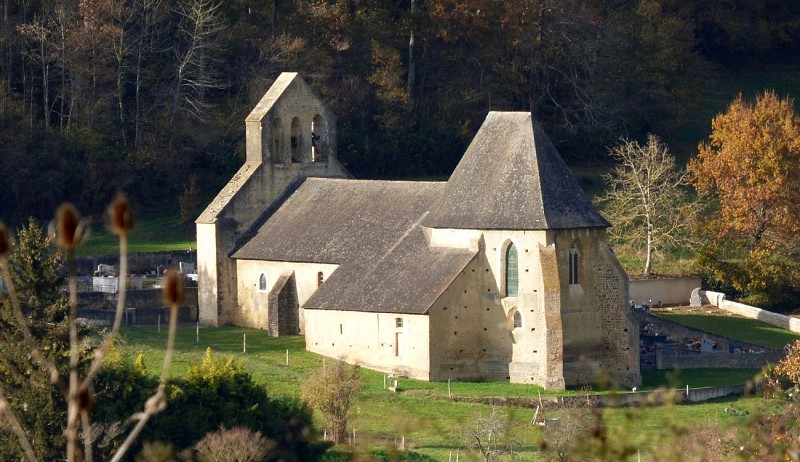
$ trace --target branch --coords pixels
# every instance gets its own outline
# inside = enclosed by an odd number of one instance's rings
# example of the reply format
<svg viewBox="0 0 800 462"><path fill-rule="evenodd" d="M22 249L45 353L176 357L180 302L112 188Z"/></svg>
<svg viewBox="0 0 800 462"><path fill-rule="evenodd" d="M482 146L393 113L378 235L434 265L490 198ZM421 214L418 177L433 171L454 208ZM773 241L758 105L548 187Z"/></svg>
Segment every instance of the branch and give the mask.
<svg viewBox="0 0 800 462"><path fill-rule="evenodd" d="M17 437L28 460L32 462L38 461L35 454L24 430L17 419L6 398L1 388L0 389L0 419L6 419L10 425L12 430Z"/></svg>
<svg viewBox="0 0 800 462"><path fill-rule="evenodd" d="M183 284L180 274L175 271L170 271L167 275L164 286L164 297L170 308L170 319L167 346L162 367L162 372L159 386L156 393L146 400L143 412L135 414L132 418L138 421L135 427L114 455L110 462L120 462L150 418L165 409L167 405L166 395L165 391L173 352L178 313L178 309L183 300Z"/></svg>

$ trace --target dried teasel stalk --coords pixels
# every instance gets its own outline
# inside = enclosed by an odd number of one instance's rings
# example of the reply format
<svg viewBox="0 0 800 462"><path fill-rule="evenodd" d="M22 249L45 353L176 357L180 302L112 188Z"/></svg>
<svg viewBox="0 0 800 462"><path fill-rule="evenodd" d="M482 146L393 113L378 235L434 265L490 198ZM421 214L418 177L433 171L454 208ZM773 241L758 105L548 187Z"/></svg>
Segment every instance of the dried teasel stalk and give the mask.
<svg viewBox="0 0 800 462"><path fill-rule="evenodd" d="M168 378L168 373L174 348L175 334L177 326L178 310L184 299L182 274L174 270L169 270L166 275L163 287L163 299L170 308L170 314L167 346L162 367L162 373L158 390L146 402L143 411L132 416L139 421L110 461L117 462L121 460L150 418L165 409L167 405L166 392L166 386Z"/></svg>

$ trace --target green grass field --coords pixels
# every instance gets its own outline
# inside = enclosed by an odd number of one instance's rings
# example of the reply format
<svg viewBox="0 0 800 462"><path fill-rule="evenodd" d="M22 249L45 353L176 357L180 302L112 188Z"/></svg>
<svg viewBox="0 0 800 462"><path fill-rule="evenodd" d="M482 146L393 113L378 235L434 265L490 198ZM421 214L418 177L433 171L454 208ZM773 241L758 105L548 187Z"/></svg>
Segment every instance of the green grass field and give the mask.
<svg viewBox="0 0 800 462"><path fill-rule="evenodd" d="M134 229L129 236L129 252L151 252L181 250L187 250L191 248L196 248L196 241L194 224L181 224L179 215L138 219ZM91 255L95 256L114 255L119 253L118 237L110 233L102 223L93 223L91 234L84 245L79 250L78 255Z"/></svg>
<svg viewBox="0 0 800 462"><path fill-rule="evenodd" d="M356 404L354 423L360 448L383 448L405 437L406 445L418 453L436 460L446 460L458 452L460 460L478 460L468 449L468 432L478 416L491 414L491 407L483 404L447 400L447 383L400 379L398 394L384 389L382 373L361 369L364 386ZM183 376L190 365L199 363L208 346L216 353L241 361L245 369L273 395L299 396L301 384L312 370L331 360L306 351L303 336L270 337L264 331L239 328L218 328L200 329L198 342L195 328L178 329L175 354L171 371L172 376ZM681 388L687 383L694 387L739 383L752 378L757 371L745 370L724 371L714 370L694 370L672 374L657 372L643 374L647 389L671 385ZM631 409L608 409L603 411L604 418L617 430L624 431L626 438L649 445L665 427L662 419L665 408L642 408L633 411L640 423L629 429ZM166 341L166 328L159 333L156 328L124 328L122 334L122 352L130 358L143 353L149 373L159 375ZM500 410L502 418L509 426L518 451L524 460L546 460L535 444L541 436L541 428L530 424L534 411L526 408L506 407ZM532 385L497 383L452 382L451 391L454 396L473 397L534 397L577 393L573 391L551 393ZM731 404L731 400L685 406L669 407L669 418L686 425L738 423L723 409ZM568 418L572 410L548 411L547 418ZM755 406L759 400L747 400L740 405ZM318 416L318 428L324 428L324 421ZM242 353L245 336L247 352ZM287 350L289 362L286 366Z"/></svg>
<svg viewBox="0 0 800 462"><path fill-rule="evenodd" d="M705 312L679 313L653 310L655 313L673 321L711 333L721 335L745 342L779 349L799 339L800 335L756 320L726 315L721 315Z"/></svg>

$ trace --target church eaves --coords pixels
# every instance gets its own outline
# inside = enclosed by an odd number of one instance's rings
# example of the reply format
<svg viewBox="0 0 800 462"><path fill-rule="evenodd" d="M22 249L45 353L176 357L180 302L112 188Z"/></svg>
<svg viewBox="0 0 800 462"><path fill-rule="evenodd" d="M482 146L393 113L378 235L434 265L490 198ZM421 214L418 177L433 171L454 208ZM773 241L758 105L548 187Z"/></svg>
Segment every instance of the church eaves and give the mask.
<svg viewBox="0 0 800 462"><path fill-rule="evenodd" d="M597 211L585 195L552 143L538 124L534 122L530 113L518 112L490 112L448 182L441 198L422 224L432 228L532 230L603 227L611 226Z"/></svg>

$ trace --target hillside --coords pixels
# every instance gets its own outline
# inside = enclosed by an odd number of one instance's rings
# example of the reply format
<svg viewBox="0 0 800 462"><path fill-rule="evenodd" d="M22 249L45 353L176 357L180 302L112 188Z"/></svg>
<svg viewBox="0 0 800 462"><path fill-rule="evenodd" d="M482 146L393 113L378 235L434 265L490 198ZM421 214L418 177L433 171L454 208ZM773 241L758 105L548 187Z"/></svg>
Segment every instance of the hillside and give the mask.
<svg viewBox="0 0 800 462"><path fill-rule="evenodd" d="M0 172L5 181L0 189L3 219L13 226L30 216L48 220L57 204L68 199L88 215L97 215L116 192L125 191L147 216L176 215L190 222L243 162L243 119L282 70L298 70L338 114L339 157L358 178L444 177L449 174L488 110L533 110L571 166L594 171L606 169L605 147L624 136L640 139L649 131L663 136L683 161L708 131L709 121L741 89L746 95L766 87L793 93L798 85L792 74L798 63L786 57L797 56L799 8L792 2L713 1L703 2L615 2L569 0L555 3L433 0L320 2L291 0L268 2L189 0L159 2L58 0L51 2L6 2L0 25Z"/></svg>

